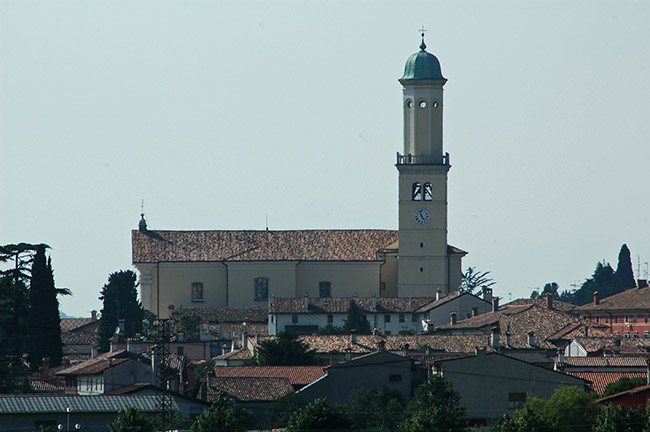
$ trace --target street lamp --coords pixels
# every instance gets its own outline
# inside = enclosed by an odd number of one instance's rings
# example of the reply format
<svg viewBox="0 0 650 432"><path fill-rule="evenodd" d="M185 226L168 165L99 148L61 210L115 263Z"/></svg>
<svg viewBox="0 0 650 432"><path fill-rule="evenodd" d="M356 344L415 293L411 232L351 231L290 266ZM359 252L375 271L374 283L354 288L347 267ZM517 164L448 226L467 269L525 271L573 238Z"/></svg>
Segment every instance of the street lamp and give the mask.
<svg viewBox="0 0 650 432"><path fill-rule="evenodd" d="M71 408L69 407L66 408L67 418L67 423L66 432L69 432L70 430L70 416Z"/></svg>

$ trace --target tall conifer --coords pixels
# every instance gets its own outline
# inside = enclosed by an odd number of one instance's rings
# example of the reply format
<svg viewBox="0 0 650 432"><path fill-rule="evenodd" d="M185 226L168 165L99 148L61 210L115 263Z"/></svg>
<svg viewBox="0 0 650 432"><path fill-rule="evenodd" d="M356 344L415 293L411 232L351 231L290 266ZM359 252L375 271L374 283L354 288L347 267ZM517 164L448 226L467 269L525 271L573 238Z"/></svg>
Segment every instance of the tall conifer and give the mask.
<svg viewBox="0 0 650 432"><path fill-rule="evenodd" d="M626 244L622 244L618 257L618 261L617 268L614 275L614 281L620 291L636 287L636 284L633 272L630 251Z"/></svg>

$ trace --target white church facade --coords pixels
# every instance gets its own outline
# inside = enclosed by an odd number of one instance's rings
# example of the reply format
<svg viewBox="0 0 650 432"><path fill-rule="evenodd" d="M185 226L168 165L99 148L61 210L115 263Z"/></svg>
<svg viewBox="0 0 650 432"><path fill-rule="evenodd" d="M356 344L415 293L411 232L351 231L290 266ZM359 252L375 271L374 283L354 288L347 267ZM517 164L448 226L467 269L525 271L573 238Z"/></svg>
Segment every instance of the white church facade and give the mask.
<svg viewBox="0 0 650 432"><path fill-rule="evenodd" d="M224 231L171 231L149 230L143 216L139 229L132 232L132 261L140 276L140 293L143 306L161 317L167 317L172 308L187 307L234 307L267 306L270 298L309 297L436 297L437 293L444 295L458 289L462 279L461 261L466 252L447 244L447 178L450 167L449 155L443 152L443 87L447 80L443 77L438 59L427 51L423 40L419 51L408 58L400 83L403 87L404 137L403 153L398 153L396 162L399 178L399 230L352 230Z"/></svg>

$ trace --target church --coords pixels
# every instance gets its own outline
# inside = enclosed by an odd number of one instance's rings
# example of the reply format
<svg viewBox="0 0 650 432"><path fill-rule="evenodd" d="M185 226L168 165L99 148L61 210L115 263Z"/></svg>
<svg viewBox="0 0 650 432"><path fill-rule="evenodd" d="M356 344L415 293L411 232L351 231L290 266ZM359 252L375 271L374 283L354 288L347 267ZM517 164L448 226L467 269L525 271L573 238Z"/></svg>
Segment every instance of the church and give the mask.
<svg viewBox="0 0 650 432"><path fill-rule="evenodd" d="M461 261L466 252L447 244L447 182L451 159L443 149L443 88L447 80L443 76L438 58L426 51L423 34L420 50L407 59L400 82L403 88L403 118L404 126L403 153L397 153L399 230L310 230L264 231L248 230L173 231L149 230L143 215L138 230L132 230L132 262L139 273L141 302L145 308L164 318L176 307L234 307L267 306L270 298L325 297L435 297L437 293L444 295L459 288L462 279Z"/></svg>

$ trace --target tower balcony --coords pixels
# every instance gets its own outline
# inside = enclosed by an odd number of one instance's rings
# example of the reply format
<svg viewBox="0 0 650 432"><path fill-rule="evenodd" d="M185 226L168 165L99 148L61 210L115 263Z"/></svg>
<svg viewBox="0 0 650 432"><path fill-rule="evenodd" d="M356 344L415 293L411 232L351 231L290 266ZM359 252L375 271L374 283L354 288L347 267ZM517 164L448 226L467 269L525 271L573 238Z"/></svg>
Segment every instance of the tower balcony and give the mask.
<svg viewBox="0 0 650 432"><path fill-rule="evenodd" d="M413 155L411 154L403 155L397 152L397 165L443 165L450 166L450 157L448 152L441 156L419 155Z"/></svg>

